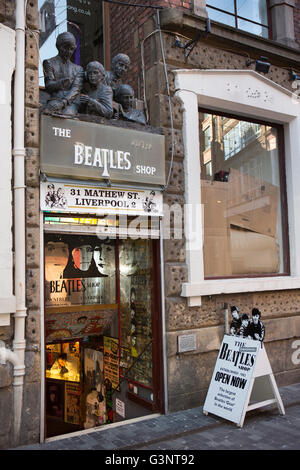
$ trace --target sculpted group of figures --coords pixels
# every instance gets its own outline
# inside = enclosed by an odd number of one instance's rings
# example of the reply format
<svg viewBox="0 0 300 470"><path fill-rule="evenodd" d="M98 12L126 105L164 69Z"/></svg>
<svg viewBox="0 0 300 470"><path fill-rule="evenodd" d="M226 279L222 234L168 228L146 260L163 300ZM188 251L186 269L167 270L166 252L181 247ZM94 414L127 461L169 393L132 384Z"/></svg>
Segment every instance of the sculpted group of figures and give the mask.
<svg viewBox="0 0 300 470"><path fill-rule="evenodd" d="M111 71L106 71L101 63L94 61L87 64L85 72L82 67L70 61L76 47L76 41L74 35L68 31L57 35L56 45L59 55L43 61L45 88L50 97L43 110L44 113L57 114L73 117L79 113L102 116L108 119L120 119L146 124L145 114L140 110L134 109L134 92L131 86L122 82L130 66L130 58L124 54L117 54L112 60Z"/></svg>
<svg viewBox="0 0 300 470"><path fill-rule="evenodd" d="M261 341L263 341L265 336L265 328L263 322L260 320L261 316L261 312L256 308L252 308L252 316L251 320L247 314L240 315L239 312L238 307L232 305L231 310L232 319L230 327L230 334Z"/></svg>

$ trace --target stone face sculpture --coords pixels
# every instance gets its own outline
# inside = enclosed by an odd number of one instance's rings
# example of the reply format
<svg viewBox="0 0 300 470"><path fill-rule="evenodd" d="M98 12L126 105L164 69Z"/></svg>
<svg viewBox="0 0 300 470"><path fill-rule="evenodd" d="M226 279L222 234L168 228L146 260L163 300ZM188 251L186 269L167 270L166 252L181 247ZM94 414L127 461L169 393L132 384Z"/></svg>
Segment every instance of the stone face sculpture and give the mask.
<svg viewBox="0 0 300 470"><path fill-rule="evenodd" d="M115 99L119 105L118 115L119 119L127 120L128 121L137 122L144 125L146 124L146 118L144 112L140 110L133 108L134 96L134 92L131 86L125 84L121 84L116 88L115 93Z"/></svg>
<svg viewBox="0 0 300 470"><path fill-rule="evenodd" d="M93 61L88 64L86 68L86 79L90 86L90 90L87 93L87 95L80 95L80 102L86 114L97 115L103 116L109 119L113 117L113 93L112 88L104 84L105 74L105 70L102 64L96 61Z"/></svg>
<svg viewBox="0 0 300 470"><path fill-rule="evenodd" d="M111 87L114 92L117 86L121 84L126 75L130 65L130 60L128 56L119 52L112 60L111 65L111 71L106 71L106 84Z"/></svg>
<svg viewBox="0 0 300 470"><path fill-rule="evenodd" d="M51 114L55 113L72 116L77 114L80 103L78 98L83 86L84 74L82 67L71 62L71 58L76 47L76 41L74 35L68 32L65 32L58 35L56 45L58 51L58 55L52 58L44 60L43 65L46 91L50 94L50 98L43 111Z"/></svg>

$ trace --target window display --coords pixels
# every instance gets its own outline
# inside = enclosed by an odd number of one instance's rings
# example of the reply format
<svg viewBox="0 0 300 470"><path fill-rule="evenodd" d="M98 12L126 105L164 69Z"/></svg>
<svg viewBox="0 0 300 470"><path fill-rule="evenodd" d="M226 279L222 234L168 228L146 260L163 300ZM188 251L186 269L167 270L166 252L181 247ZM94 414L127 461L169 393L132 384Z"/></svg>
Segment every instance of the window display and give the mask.
<svg viewBox="0 0 300 470"><path fill-rule="evenodd" d="M147 386L152 386L152 354L151 343L152 339L151 290L151 259L150 242L147 240L120 240L119 252L120 266L120 303L121 319L120 317L122 354L121 358L122 368L122 375L135 380ZM143 369L149 373L144 374L140 374L138 370L143 362Z"/></svg>
<svg viewBox="0 0 300 470"><path fill-rule="evenodd" d="M49 344L46 347L46 378L52 378L57 380L74 381L79 382L80 378L79 346L78 341L73 343Z"/></svg>
<svg viewBox="0 0 300 470"><path fill-rule="evenodd" d="M204 265L205 277L227 277L231 276L286 273L288 269L286 251L287 242L284 228L286 223L284 206L285 194L283 183L283 172L280 148L281 130L280 126L274 126L213 114L209 120L211 128L211 144L208 150L205 145L205 134L207 127L207 114L206 119L201 121L200 128L201 190L204 209ZM205 114L200 111L200 118Z"/></svg>
<svg viewBox="0 0 300 470"><path fill-rule="evenodd" d="M151 276L153 265L151 240L116 239L100 240L97 236L56 234L45 234L45 329L46 351L46 397L47 437L80 429L88 429L136 416L136 403L143 404L140 413L150 413L153 405L152 326L153 282ZM124 403L122 415L116 413L116 403Z"/></svg>
<svg viewBox="0 0 300 470"><path fill-rule="evenodd" d="M115 265L115 245L110 241L101 241L98 237L94 236L62 235L49 235L45 236L45 260L46 306L51 307L55 306L74 305L107 304L116 304L116 289L115 278L116 274Z"/></svg>

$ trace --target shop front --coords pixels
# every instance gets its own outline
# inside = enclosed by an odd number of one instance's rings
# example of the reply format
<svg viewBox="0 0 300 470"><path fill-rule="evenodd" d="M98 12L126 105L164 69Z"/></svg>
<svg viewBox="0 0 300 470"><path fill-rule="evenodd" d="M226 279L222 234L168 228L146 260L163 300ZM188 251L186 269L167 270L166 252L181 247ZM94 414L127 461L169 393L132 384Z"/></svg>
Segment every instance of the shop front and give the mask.
<svg viewBox="0 0 300 470"><path fill-rule="evenodd" d="M164 172L160 171L164 165L163 136L129 129L121 129L122 136L115 137L118 129L108 130L99 124L58 119L42 116L42 131L41 168L43 175L40 190L40 200L43 222L44 300L44 434L47 438L140 417L163 411L163 373L160 263L160 226L163 213L162 195L158 183L163 184ZM60 121L69 132L69 137L59 136L57 129L62 128ZM141 166L152 168L149 172L140 172ZM103 172L108 173L109 183L103 181ZM97 157L97 169L89 164ZM115 138L109 142L102 140L111 138L109 132ZM89 139L94 142L87 146Z"/></svg>

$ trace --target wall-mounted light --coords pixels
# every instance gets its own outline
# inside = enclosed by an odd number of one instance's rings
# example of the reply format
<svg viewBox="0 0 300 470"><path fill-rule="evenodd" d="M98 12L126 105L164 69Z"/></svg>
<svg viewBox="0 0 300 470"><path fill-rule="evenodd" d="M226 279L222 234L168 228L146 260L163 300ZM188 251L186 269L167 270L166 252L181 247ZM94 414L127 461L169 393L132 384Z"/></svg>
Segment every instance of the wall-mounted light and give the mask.
<svg viewBox="0 0 300 470"><path fill-rule="evenodd" d="M246 62L246 66L248 67L252 64L255 63L255 69L257 72L261 72L265 74L267 74L269 71L271 65L269 62L267 57L265 57L261 56L260 58L254 61L251 61L249 58Z"/></svg>

